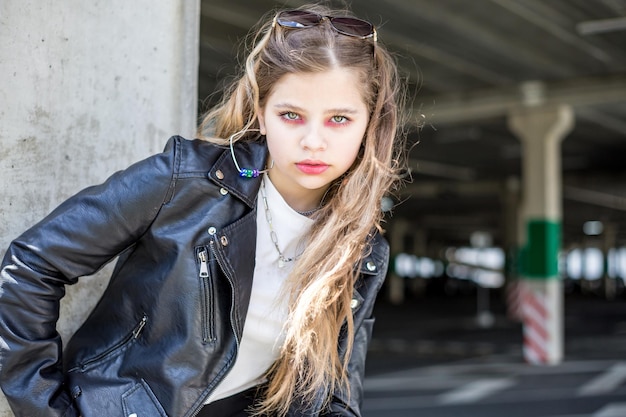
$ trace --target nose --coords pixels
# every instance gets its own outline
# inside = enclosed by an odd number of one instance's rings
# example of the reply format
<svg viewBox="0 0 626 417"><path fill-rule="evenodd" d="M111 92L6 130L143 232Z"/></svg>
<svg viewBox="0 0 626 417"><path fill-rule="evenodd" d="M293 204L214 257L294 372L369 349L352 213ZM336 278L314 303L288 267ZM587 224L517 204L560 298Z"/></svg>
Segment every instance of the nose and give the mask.
<svg viewBox="0 0 626 417"><path fill-rule="evenodd" d="M311 126L304 134L301 140L301 146L305 149L313 151L323 150L326 149L327 144L324 133L322 128L314 126Z"/></svg>

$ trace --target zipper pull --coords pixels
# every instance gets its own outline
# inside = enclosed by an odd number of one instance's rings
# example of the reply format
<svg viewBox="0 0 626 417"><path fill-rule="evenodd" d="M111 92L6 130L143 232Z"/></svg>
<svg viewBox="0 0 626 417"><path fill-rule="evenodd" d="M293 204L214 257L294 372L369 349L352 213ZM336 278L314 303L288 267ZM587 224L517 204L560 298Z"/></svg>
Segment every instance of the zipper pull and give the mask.
<svg viewBox="0 0 626 417"><path fill-rule="evenodd" d="M206 250L201 250L203 251L199 252L198 257L200 261L200 272L199 276L204 278L209 276L208 269L207 258L207 254Z"/></svg>
<svg viewBox="0 0 626 417"><path fill-rule="evenodd" d="M135 339L138 338L141 332L146 324L147 320L147 316L144 315L141 320L140 322L133 332L133 336Z"/></svg>

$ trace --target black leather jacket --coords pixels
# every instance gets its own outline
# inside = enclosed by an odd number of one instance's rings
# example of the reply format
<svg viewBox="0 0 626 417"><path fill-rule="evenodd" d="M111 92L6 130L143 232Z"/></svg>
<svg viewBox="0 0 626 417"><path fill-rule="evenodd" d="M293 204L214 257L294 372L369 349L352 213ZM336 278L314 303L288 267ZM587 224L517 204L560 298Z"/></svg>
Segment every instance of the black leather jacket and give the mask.
<svg viewBox="0 0 626 417"><path fill-rule="evenodd" d="M228 150L203 141L173 137L162 152L111 176L105 183L85 189L62 204L46 218L12 242L3 261L0 282L0 384L17 417L53 416L120 417L194 416L234 363L248 307L254 266L256 234L256 197L261 181L239 177ZM374 301L387 269L388 245L380 235L374 236L354 293L355 344L350 363L351 394L335 392L328 407L320 409L326 394L320 392L319 401L307 410L293 406L290 415L320 415L359 416L364 364L373 321L371 317ZM74 335L63 351L55 327L65 286L95 272L119 255L108 289L80 329ZM262 167L268 152L263 142L237 144L237 159L242 167ZM338 349L347 343L342 336Z"/></svg>

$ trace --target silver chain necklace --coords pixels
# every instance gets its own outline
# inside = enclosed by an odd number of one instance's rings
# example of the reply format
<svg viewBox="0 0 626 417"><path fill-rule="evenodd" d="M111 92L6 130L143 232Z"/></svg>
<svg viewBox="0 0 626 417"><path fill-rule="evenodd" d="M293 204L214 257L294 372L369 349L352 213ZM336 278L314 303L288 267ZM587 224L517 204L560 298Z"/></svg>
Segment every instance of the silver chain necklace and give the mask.
<svg viewBox="0 0 626 417"><path fill-rule="evenodd" d="M277 235L273 228L272 217L271 213L266 196L265 187L265 178L263 178L261 182L261 194L263 201L265 210L265 214L266 218L270 231L270 236L273 243L279 256L278 265L279 268L283 268L287 262L292 262L297 258L295 257L286 258L282 252L279 247Z"/></svg>

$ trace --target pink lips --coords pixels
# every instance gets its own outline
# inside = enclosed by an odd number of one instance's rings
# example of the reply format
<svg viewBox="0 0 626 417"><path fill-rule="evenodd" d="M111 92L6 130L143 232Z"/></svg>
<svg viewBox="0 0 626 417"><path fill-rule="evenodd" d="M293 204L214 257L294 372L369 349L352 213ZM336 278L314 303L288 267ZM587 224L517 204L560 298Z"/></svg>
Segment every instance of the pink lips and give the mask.
<svg viewBox="0 0 626 417"><path fill-rule="evenodd" d="M310 160L304 160L296 163L296 167L302 172L309 175L317 175L322 173L326 171L330 166L320 161Z"/></svg>

